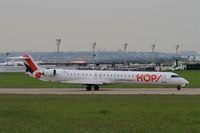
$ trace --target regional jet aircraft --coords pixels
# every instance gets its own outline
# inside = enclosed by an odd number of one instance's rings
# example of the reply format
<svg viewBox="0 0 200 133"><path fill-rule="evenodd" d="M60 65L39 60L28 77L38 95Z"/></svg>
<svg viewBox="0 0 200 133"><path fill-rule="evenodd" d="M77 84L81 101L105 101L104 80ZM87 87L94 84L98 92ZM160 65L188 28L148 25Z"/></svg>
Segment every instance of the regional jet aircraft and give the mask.
<svg viewBox="0 0 200 133"><path fill-rule="evenodd" d="M106 84L122 83L143 84L169 85L173 85L177 86L177 90L180 90L180 88L188 84L189 82L185 79L179 76L175 73L169 72L150 72L130 71L111 71L91 70L73 70L53 69L47 69L38 67L38 66L30 55L24 53L23 57L25 66L26 66L26 71L30 73L31 76L44 81L50 81L64 83L73 83L82 84L86 85L86 89L87 91L91 91L93 87L94 90L99 90L99 86Z"/></svg>

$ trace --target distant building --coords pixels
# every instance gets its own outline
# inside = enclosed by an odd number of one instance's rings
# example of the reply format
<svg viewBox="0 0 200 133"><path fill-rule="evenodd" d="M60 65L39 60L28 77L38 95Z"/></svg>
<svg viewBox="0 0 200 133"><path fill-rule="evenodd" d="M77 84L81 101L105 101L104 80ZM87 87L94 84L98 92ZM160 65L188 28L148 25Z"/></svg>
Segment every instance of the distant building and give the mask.
<svg viewBox="0 0 200 133"><path fill-rule="evenodd" d="M189 56L197 56L198 54L198 52L196 51L182 51L181 50L180 55Z"/></svg>
<svg viewBox="0 0 200 133"><path fill-rule="evenodd" d="M200 64L198 63L194 64L187 64L186 66L187 70L200 70Z"/></svg>

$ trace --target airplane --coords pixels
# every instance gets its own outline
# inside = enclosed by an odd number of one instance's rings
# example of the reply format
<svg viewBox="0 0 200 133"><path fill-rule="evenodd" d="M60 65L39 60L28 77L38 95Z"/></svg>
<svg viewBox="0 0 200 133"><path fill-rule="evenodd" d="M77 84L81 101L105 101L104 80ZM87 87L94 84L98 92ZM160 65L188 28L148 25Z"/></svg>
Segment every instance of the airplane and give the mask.
<svg viewBox="0 0 200 133"><path fill-rule="evenodd" d="M166 85L173 85L177 86L177 90L178 90L182 89L180 88L190 83L187 80L172 72L148 72L142 71L144 72L136 71L113 71L91 70L74 70L54 69L50 69L40 68L30 55L24 53L23 57L24 63L26 67L26 71L33 77L43 81L48 81L64 83L71 83L82 84L86 85L86 91L91 91L92 89L97 90L95 91L99 90L99 86L101 86L105 84L124 83L141 84L145 84Z"/></svg>
<svg viewBox="0 0 200 133"><path fill-rule="evenodd" d="M23 61L19 61L11 60L12 61L8 61L1 63L0 62L0 66L24 66L24 65Z"/></svg>
<svg viewBox="0 0 200 133"><path fill-rule="evenodd" d="M0 62L0 66L24 66L24 62L20 60L24 58L21 56L17 56L15 57L7 57L8 61L1 63ZM43 62L38 60L36 62L37 64L41 64ZM41 58L42 57L38 58L41 59Z"/></svg>

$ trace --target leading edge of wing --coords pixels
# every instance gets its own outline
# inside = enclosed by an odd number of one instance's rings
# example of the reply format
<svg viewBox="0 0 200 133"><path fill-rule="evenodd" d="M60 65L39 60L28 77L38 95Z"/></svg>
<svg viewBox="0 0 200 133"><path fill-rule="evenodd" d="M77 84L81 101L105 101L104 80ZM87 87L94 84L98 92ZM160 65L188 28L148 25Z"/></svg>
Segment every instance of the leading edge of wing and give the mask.
<svg viewBox="0 0 200 133"><path fill-rule="evenodd" d="M68 81L59 81L62 83L71 83L82 84L86 84L99 85L103 85L103 82L102 81L94 80L70 80Z"/></svg>

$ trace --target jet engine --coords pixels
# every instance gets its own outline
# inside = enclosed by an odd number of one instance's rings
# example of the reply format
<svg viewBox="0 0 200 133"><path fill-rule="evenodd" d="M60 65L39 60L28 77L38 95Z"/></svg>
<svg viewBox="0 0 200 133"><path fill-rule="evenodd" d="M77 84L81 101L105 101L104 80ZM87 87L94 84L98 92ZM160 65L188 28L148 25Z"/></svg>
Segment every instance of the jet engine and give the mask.
<svg viewBox="0 0 200 133"><path fill-rule="evenodd" d="M36 72L35 75L35 76L38 80L41 76L41 73L40 72Z"/></svg>
<svg viewBox="0 0 200 133"><path fill-rule="evenodd" d="M43 71L43 75L46 76L55 76L56 74L56 70L54 69L47 69Z"/></svg>

